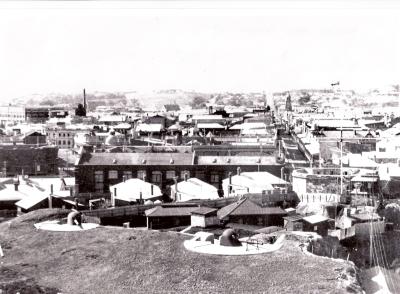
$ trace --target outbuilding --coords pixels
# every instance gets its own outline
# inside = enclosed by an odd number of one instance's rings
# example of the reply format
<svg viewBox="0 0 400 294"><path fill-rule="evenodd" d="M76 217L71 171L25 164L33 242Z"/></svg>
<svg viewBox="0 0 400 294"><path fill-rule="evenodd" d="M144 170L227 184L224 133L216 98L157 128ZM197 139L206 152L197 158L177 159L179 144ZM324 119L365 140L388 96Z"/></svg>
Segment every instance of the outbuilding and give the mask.
<svg viewBox="0 0 400 294"><path fill-rule="evenodd" d="M200 227L205 228L211 226L217 225L219 224L219 220L217 216L217 213L218 209L206 207L201 207L191 212L191 226L194 227Z"/></svg>

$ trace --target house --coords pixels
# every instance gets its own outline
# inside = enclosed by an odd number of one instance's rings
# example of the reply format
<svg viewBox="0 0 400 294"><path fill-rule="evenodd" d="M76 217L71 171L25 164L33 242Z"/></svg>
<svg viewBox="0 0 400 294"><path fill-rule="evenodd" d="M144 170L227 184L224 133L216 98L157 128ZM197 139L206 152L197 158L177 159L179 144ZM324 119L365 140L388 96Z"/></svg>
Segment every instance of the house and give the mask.
<svg viewBox="0 0 400 294"><path fill-rule="evenodd" d="M218 189L216 187L196 178L188 178L190 179L185 178L184 181L179 182L175 185L171 186L171 198L178 202L189 201L195 199L219 199Z"/></svg>
<svg viewBox="0 0 400 294"><path fill-rule="evenodd" d="M42 133L35 131L31 131L29 132L24 134L21 138L23 143L26 144L31 144L41 145L46 144L46 135L43 135Z"/></svg>
<svg viewBox="0 0 400 294"><path fill-rule="evenodd" d="M17 208L18 212L28 212L39 208L56 207L68 206L69 204L63 200L71 197L72 191L74 184L74 178L61 178L55 177L51 178L31 177L25 176L17 176L13 178L9 178L0 183L0 206L12 209Z"/></svg>
<svg viewBox="0 0 400 294"><path fill-rule="evenodd" d="M4 177L17 174L34 175L54 175L58 174L57 158L58 154L58 148L54 146L44 146L18 145L10 145L2 144L0 147L0 174Z"/></svg>
<svg viewBox="0 0 400 294"><path fill-rule="evenodd" d="M303 216L299 214L290 214L288 215L283 217L284 221L284 228L289 231L303 231Z"/></svg>
<svg viewBox="0 0 400 294"><path fill-rule="evenodd" d="M152 208L145 211L145 214L147 222L147 229L163 229L181 226L190 226L191 222L191 215L192 211L198 209L198 206L162 206L158 205L158 206Z"/></svg>
<svg viewBox="0 0 400 294"><path fill-rule="evenodd" d="M328 230L330 227L329 220L330 219L326 217L321 215L313 215L309 216L303 217L303 231L310 232L315 232L322 236L327 236L328 234Z"/></svg>
<svg viewBox="0 0 400 294"><path fill-rule="evenodd" d="M162 110L164 112L175 112L180 111L180 106L177 104L165 104L167 105L163 105Z"/></svg>
<svg viewBox="0 0 400 294"><path fill-rule="evenodd" d="M191 226L194 227L198 227L205 228L211 226L218 225L220 222L218 218L217 213L218 209L206 207L201 207L191 212Z"/></svg>
<svg viewBox="0 0 400 294"><path fill-rule="evenodd" d="M127 119L126 115L112 114L105 114L107 115L103 115L98 119L99 123L102 123L108 126L113 125L117 125L123 123L127 121Z"/></svg>
<svg viewBox="0 0 400 294"><path fill-rule="evenodd" d="M172 148L163 146L161 150L146 150L146 152L136 153L111 153L94 151L89 148L82 148L75 165L75 177L81 193L109 193L109 186L122 182L124 174L131 175L131 178L136 178L143 179L144 175L148 181L159 186L162 191L170 196L170 189L174 184L174 178L177 176L183 179L185 174L189 177L194 177L214 186L222 191L222 179L227 177L230 172L235 172L239 166L242 172L250 172L259 170L268 172L275 175L279 175L283 166L282 164L276 162L274 155L269 153L260 154L257 151L257 156L250 153L242 152L239 154L235 152L225 156L227 147L219 152L225 155L206 155L198 154L195 148L185 149L184 153L174 150L165 150ZM232 150L236 149L230 146Z"/></svg>
<svg viewBox="0 0 400 294"><path fill-rule="evenodd" d="M161 125L161 129L163 129L167 127L167 119L165 116L159 115L155 115L151 116L146 116L143 120L142 118L142 122L143 124L152 125Z"/></svg>
<svg viewBox="0 0 400 294"><path fill-rule="evenodd" d="M242 172L239 170L237 174L227 178L222 181L222 185L225 196L231 196L242 195L248 193L260 193L272 194L275 190L280 190L286 194L288 190L290 183L287 182L276 176L275 176L268 172Z"/></svg>
<svg viewBox="0 0 400 294"><path fill-rule="evenodd" d="M382 217L373 211L373 207L364 206L366 207L352 208L346 207L340 212L337 218L336 223L336 227L342 230L347 230L353 227L353 234L357 237L369 237L371 233L371 223L374 223L373 228L376 232L384 232L385 228L384 221L382 221Z"/></svg>
<svg viewBox="0 0 400 294"><path fill-rule="evenodd" d="M287 215L284 210L279 207L263 207L258 205L253 202L248 198L244 197L244 198L238 201L226 206L222 208L218 211L218 217L222 222L227 223L236 223L250 225L265 226L263 227L272 226L283 226L283 216Z"/></svg>
<svg viewBox="0 0 400 294"><path fill-rule="evenodd" d="M128 205L135 203L145 203L143 202L149 200L153 201L161 199L163 195L159 187L153 184L144 181L144 180L136 178L130 178L120 183L110 186L111 198L112 206ZM111 177L115 176L115 171L113 175L111 172ZM129 177L128 173L125 177Z"/></svg>

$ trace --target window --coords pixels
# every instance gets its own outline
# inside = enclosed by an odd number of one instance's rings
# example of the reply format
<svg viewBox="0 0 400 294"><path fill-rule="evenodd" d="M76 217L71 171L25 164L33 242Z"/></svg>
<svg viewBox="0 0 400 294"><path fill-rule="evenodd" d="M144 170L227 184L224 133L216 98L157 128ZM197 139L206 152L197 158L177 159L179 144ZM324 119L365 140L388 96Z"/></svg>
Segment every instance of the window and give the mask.
<svg viewBox="0 0 400 294"><path fill-rule="evenodd" d="M110 170L108 173L108 178L111 179L118 179L118 171L114 170Z"/></svg>
<svg viewBox="0 0 400 294"><path fill-rule="evenodd" d="M132 177L132 172L130 171L123 171L123 176L125 179L126 180L133 178Z"/></svg>
<svg viewBox="0 0 400 294"><path fill-rule="evenodd" d="M143 180L145 180L146 175L146 171L144 170L138 170L137 173L137 178Z"/></svg>
<svg viewBox="0 0 400 294"><path fill-rule="evenodd" d="M161 183L162 181L162 176L161 172L157 171L153 171L155 172L152 172L152 182L155 183Z"/></svg>
<svg viewBox="0 0 400 294"><path fill-rule="evenodd" d="M37 167L37 172L40 172L41 167L40 166L40 165L35 166Z"/></svg>
<svg viewBox="0 0 400 294"><path fill-rule="evenodd" d="M211 174L211 180L210 178L211 183L219 183L219 175L217 174Z"/></svg>
<svg viewBox="0 0 400 294"><path fill-rule="evenodd" d="M59 140L58 143L58 145L61 145L61 140Z"/></svg>
<svg viewBox="0 0 400 294"><path fill-rule="evenodd" d="M63 145L67 144L66 143L65 139L64 141L63 139Z"/></svg>
<svg viewBox="0 0 400 294"><path fill-rule="evenodd" d="M166 179L173 179L175 176L175 171L167 171L166 174Z"/></svg>
<svg viewBox="0 0 400 294"><path fill-rule="evenodd" d="M94 175L95 179L95 191L98 192L103 192L104 187L103 183L104 179L104 176L103 171L95 171Z"/></svg>
<svg viewBox="0 0 400 294"><path fill-rule="evenodd" d="M63 137L65 137L65 133L63 133Z"/></svg>
<svg viewBox="0 0 400 294"><path fill-rule="evenodd" d="M69 141L67 141L68 145L70 145L72 143Z"/></svg>
<svg viewBox="0 0 400 294"><path fill-rule="evenodd" d="M180 178L183 179L185 178L185 173L187 176L187 178L190 178L190 171L186 170L182 171L181 170Z"/></svg>
<svg viewBox="0 0 400 294"><path fill-rule="evenodd" d="M386 148L379 147L379 152L386 152Z"/></svg>
<svg viewBox="0 0 400 294"><path fill-rule="evenodd" d="M197 178L201 180L204 180L205 176L205 173L202 171L196 171L195 176Z"/></svg>

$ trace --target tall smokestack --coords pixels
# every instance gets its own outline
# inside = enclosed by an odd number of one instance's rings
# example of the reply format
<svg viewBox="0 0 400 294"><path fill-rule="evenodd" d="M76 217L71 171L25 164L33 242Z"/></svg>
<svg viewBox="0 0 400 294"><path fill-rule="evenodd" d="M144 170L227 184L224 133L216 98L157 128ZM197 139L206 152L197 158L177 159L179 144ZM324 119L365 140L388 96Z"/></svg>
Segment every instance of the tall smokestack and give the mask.
<svg viewBox="0 0 400 294"><path fill-rule="evenodd" d="M83 90L83 106L86 111L87 111L87 105L86 96L85 87Z"/></svg>

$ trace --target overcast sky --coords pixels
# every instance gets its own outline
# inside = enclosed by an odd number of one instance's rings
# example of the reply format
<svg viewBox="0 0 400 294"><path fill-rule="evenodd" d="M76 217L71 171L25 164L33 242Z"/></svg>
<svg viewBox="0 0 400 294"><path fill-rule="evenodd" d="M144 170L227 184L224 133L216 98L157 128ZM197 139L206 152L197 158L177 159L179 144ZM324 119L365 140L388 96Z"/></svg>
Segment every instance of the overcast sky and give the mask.
<svg viewBox="0 0 400 294"><path fill-rule="evenodd" d="M174 2L162 2L146 4L139 2L34 2L0 3L0 99L4 100L34 93L65 92L79 93L84 86L89 90L121 91L177 88L189 90L210 91L268 91L312 87L329 87L330 83L339 80L344 88L361 88L400 83L400 20L400 6L394 1L382 2L334 2L286 2L281 3L275 2L232 3L224 2L188 3Z"/></svg>

